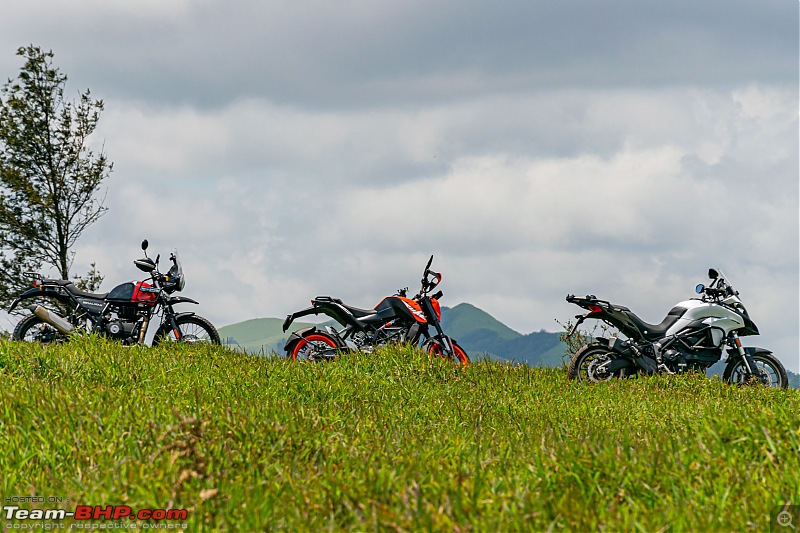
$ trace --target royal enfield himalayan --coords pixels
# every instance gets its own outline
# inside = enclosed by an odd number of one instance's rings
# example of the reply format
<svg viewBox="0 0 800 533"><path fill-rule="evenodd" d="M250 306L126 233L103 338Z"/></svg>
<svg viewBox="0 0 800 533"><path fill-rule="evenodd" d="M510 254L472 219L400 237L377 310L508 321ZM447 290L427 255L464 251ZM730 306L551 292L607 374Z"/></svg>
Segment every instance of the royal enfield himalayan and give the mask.
<svg viewBox="0 0 800 533"><path fill-rule="evenodd" d="M153 315L160 316L160 322L153 339L153 345L169 341L220 344L220 337L215 327L206 319L192 312L175 312L174 305L182 303L199 303L189 298L172 294L185 288L185 279L177 252L171 254L172 265L166 274L159 273L158 266L160 255L154 260L147 256L148 241L144 240L141 247L146 257L133 261L137 268L150 275L151 282L133 281L119 285L107 293L99 294L82 291L69 280L48 279L30 271L27 276L33 279L32 287L15 299L8 312L12 312L21 301L37 298L41 303L34 303L27 308L33 313L20 320L11 337L17 340L46 343L65 340L70 334L92 332L117 340L127 345L144 343ZM51 299L61 305L44 307L40 299ZM66 310L66 316L61 316L56 309Z"/></svg>
<svg viewBox="0 0 800 533"><path fill-rule="evenodd" d="M406 342L416 345L422 340L421 348L428 353L465 365L469 363L468 356L455 340L444 334L441 324L441 313L439 301L443 292L429 293L441 283L442 274L429 269L433 260L431 256L424 270L419 293L412 298L407 297L407 288L399 290L396 295L386 297L372 309L363 309L351 306L329 296L318 296L311 301L311 307L288 315L283 325L283 332L287 331L294 320L302 316L325 314L340 324L340 330L328 325L320 330L316 325L293 332L288 339L284 348L289 358L316 361L333 359L340 353L352 350L371 352L375 347Z"/></svg>
<svg viewBox="0 0 800 533"><path fill-rule="evenodd" d="M759 383L769 387L786 388L788 384L787 374L781 362L767 348L743 347L740 337L760 334L737 293L718 269L710 269L708 275L712 281L709 287L699 283L695 290L700 297L677 303L660 324L648 324L627 308L599 299L592 295L584 297L567 296L566 300L588 310L587 314L575 316L578 320L567 336L572 335L585 319L598 319L617 329L624 337L597 338L580 348L571 358L568 370L569 378L584 381L605 381L642 372L648 374L659 373L674 374L692 370L704 372L709 367L720 360L727 361L722 377L723 381L736 384Z"/></svg>

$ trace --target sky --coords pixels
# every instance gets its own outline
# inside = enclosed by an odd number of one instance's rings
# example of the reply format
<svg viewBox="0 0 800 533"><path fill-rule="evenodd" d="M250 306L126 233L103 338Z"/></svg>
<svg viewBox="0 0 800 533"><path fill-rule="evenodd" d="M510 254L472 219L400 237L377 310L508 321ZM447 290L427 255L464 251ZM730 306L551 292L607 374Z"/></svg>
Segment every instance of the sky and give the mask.
<svg viewBox="0 0 800 533"><path fill-rule="evenodd" d="M152 255L178 249L188 281L183 294L201 301L191 308L221 326L256 317L280 317L306 306L313 296L329 294L356 306L370 307L402 286L416 290L427 257L444 276L442 305L470 302L520 332L553 331L582 310L565 302L567 293L592 294L630 308L645 320L659 323L673 305L692 296L710 267L720 267L740 294L762 335L744 344L771 348L791 371L800 367L798 63L799 2L783 0L642 1L368 1L74 0L70 1L8 0L0 20L0 79L15 78L23 62L15 50L30 43L55 53L54 64L68 77L67 96L87 90L106 104L91 146L104 151L115 167L102 189L109 212L82 235L72 270L85 273L93 261L104 275L103 291L142 275L133 265L145 237Z"/></svg>

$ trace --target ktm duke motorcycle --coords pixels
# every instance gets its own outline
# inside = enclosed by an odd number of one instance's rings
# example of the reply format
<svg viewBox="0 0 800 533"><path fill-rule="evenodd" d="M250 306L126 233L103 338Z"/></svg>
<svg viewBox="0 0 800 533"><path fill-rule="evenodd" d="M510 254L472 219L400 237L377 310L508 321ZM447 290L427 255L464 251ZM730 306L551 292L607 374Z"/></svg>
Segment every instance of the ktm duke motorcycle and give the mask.
<svg viewBox="0 0 800 533"><path fill-rule="evenodd" d="M439 300L443 294L441 290L433 294L429 294L441 281L443 274L429 270L433 260L431 256L424 270L419 293L412 298L406 298L408 288L399 290L396 295L384 298L374 309L361 309L345 304L341 300L325 296L318 296L311 301L311 307L288 315L283 325L283 332L287 331L294 320L303 316L323 314L329 316L342 326L338 331L330 325L321 330L314 326L293 332L288 339L284 347L288 357L296 360L301 359L313 361L332 360L340 353L352 350L371 352L376 347L394 343L408 342L415 346L423 338L422 349L431 354L465 365L469 363L468 356L456 341L444 334L441 325L441 313ZM435 333L431 335L431 326Z"/></svg>
<svg viewBox="0 0 800 533"><path fill-rule="evenodd" d="M33 313L19 322L12 335L13 339L31 342L49 343L65 340L71 333L92 332L120 341L125 345L143 344L153 315L160 315L161 321L153 339L153 345L168 341L220 344L220 337L215 327L206 319L192 312L177 313L172 306L181 303L199 303L194 300L181 296L171 296L175 292L179 292L185 287L185 278L176 251L170 255L172 265L166 275L158 271L159 254L155 260L147 257L148 240L144 240L141 245L146 257L134 261L136 267L151 275L151 284L144 281L133 281L119 285L108 293L100 294L86 292L79 289L69 280L47 279L36 273L27 273L33 280L33 286L15 299L8 311L12 312L21 301L36 298L44 298L56 300L61 308L69 310L67 316L63 317L53 310L38 304L29 305L28 309Z"/></svg>
<svg viewBox="0 0 800 533"><path fill-rule="evenodd" d="M722 376L723 381L734 384L757 383L776 388L786 388L788 384L787 374L782 364L769 350L753 347L743 347L739 337L759 334L758 329L751 319L737 292L717 269L709 269L708 274L713 283L709 286L698 284L695 291L702 296L678 303L659 324L647 324L627 308L599 299L591 295L582 298L568 295L566 300L588 310L587 314L575 316L578 320L567 336L572 335L585 319L598 319L618 329L627 339L613 337L596 339L578 350L570 360L568 371L570 379L599 382L643 372L647 374L659 373L670 374L682 373L689 370L704 371L713 364L724 359L723 349L727 346L727 363Z"/></svg>

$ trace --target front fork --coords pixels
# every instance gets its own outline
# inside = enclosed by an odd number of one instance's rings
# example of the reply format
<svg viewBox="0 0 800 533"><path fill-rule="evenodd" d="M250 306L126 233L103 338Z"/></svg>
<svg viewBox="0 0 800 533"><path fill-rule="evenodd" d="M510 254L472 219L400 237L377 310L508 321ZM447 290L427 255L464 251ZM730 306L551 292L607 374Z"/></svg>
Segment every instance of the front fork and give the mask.
<svg viewBox="0 0 800 533"><path fill-rule="evenodd" d="M176 341L182 340L182 334L179 328L175 319L175 311L170 307L165 310L165 321L175 336Z"/></svg>
<svg viewBox="0 0 800 533"><path fill-rule="evenodd" d="M747 356L744 348L739 338L738 333L732 332L729 338L729 343L735 347L744 364L747 369L747 371L750 375L754 375L754 370L750 360L749 356Z"/></svg>

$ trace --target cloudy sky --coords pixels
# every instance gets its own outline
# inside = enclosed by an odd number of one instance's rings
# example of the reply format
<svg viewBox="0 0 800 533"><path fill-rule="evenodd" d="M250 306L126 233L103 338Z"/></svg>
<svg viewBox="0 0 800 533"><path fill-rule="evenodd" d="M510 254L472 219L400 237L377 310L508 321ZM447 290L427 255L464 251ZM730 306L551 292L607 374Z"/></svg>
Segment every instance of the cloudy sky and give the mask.
<svg viewBox="0 0 800 533"><path fill-rule="evenodd" d="M94 141L115 164L107 184L107 214L82 237L73 270L83 273L94 260L105 275L104 290L140 275L133 265L142 237L150 239L152 253L179 249L189 281L184 294L202 302L196 310L220 326L255 317L279 317L305 306L313 295L330 294L366 308L401 286L416 287L427 256L435 253L434 268L443 271L444 305L471 302L521 332L553 330L580 310L564 302L566 293L593 294L630 307L646 320L657 323L676 302L690 297L710 266L720 266L740 292L763 336L747 343L774 349L789 369L798 370L798 240L798 2L787 0L657 1L369 1L75 0L69 1L5 1L0 26L0 78L14 78L23 64L15 50L30 43L55 52L55 63L69 78L68 95L89 89L107 105Z"/></svg>

